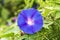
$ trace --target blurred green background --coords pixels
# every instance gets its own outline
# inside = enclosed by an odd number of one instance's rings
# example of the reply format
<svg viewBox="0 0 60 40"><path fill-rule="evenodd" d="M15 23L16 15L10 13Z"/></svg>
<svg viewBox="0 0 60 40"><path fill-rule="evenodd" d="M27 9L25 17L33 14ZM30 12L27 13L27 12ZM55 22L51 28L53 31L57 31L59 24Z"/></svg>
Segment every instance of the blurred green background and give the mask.
<svg viewBox="0 0 60 40"><path fill-rule="evenodd" d="M0 0L0 40L60 40L60 0ZM20 30L18 26L17 25L17 17L20 12L24 9L28 9L29 8L34 8L41 12L42 15L44 20L44 24L42 30L34 34L30 35L26 34Z"/></svg>

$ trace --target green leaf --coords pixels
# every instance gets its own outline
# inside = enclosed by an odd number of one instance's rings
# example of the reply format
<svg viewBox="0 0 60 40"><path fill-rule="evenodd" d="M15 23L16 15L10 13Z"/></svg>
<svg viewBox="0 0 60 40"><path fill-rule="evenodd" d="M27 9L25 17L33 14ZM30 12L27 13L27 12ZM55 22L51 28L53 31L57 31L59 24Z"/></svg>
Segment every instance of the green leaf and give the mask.
<svg viewBox="0 0 60 40"><path fill-rule="evenodd" d="M60 12L56 12L56 14L55 19L56 19L60 18Z"/></svg>
<svg viewBox="0 0 60 40"><path fill-rule="evenodd" d="M2 18L3 19L7 19L10 13L7 9L3 8L2 9L2 14L1 12Z"/></svg>

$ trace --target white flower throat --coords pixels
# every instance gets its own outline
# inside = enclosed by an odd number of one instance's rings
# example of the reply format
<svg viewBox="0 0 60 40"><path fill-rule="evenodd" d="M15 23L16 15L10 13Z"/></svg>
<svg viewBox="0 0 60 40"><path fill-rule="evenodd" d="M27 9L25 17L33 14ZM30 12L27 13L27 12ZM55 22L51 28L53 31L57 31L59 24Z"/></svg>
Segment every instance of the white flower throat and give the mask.
<svg viewBox="0 0 60 40"><path fill-rule="evenodd" d="M29 25L34 25L34 20L33 20L30 18L28 18L27 23Z"/></svg>

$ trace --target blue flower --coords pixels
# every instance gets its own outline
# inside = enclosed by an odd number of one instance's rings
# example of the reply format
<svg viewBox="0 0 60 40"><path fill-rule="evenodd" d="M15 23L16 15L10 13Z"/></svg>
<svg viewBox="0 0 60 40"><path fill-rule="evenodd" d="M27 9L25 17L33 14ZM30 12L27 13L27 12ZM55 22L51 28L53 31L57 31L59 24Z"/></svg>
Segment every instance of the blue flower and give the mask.
<svg viewBox="0 0 60 40"><path fill-rule="evenodd" d="M41 30L43 25L43 18L39 11L33 8L28 9L22 10L18 16L18 22L17 22L19 27L24 33L29 34L33 34Z"/></svg>

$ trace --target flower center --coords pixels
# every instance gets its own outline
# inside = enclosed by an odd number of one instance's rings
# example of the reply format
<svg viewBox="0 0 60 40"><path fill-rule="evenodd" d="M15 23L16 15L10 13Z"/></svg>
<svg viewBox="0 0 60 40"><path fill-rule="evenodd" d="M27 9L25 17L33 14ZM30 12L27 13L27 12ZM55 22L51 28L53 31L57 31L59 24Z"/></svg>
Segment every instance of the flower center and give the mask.
<svg viewBox="0 0 60 40"><path fill-rule="evenodd" d="M34 25L34 20L33 20L30 18L28 18L27 24L30 25Z"/></svg>

